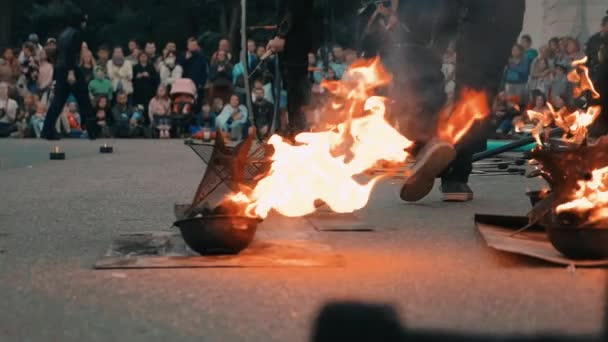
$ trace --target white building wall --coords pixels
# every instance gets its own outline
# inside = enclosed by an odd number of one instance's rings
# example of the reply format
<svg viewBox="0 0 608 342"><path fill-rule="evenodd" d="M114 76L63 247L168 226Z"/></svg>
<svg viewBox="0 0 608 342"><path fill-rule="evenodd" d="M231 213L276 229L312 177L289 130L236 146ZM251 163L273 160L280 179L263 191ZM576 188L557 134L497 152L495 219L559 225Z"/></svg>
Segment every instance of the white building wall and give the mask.
<svg viewBox="0 0 608 342"><path fill-rule="evenodd" d="M524 20L524 25L522 33L527 33L531 35L535 47L545 44L551 37L558 36L573 36L579 38L584 44L588 37L598 31L602 19L608 10L608 0L526 0L526 12ZM499 1L509 1L507 0L496 0Z"/></svg>

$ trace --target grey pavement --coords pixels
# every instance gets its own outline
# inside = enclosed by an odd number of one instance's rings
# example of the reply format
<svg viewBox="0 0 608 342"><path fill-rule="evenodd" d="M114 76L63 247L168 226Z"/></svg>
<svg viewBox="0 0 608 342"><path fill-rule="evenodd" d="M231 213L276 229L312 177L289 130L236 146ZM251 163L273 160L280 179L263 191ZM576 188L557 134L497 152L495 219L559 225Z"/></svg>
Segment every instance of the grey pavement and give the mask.
<svg viewBox="0 0 608 342"><path fill-rule="evenodd" d="M559 334L599 336L602 332L607 279L605 270L558 267L487 249L473 226L473 213L525 214L530 206L523 192L540 186L533 181L514 176L472 178L477 200L466 204L441 204L437 190L420 204L406 204L398 200L398 181L385 181L374 191L369 207L355 214L361 222L377 229L367 233L317 233L307 220L273 217L264 222L260 229L310 233L345 257L346 266L337 268L215 269L96 271L91 267L120 232L172 229L173 203L190 201L204 169L201 161L180 141L127 140L94 142L75 140L52 143L40 141L0 139L0 341L308 341L312 322L323 304L336 299L393 304L408 328L475 333L506 334L534 334L546 331ZM57 144L68 153L65 161L48 161L48 151ZM115 145L116 154L100 155L97 148L105 142Z"/></svg>

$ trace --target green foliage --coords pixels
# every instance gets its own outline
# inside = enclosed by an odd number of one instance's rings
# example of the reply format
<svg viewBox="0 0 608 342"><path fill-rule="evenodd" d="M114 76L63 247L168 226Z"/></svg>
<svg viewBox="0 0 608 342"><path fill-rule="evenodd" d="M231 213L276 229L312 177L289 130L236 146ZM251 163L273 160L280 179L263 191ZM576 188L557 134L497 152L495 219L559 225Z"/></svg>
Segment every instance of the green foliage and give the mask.
<svg viewBox="0 0 608 342"><path fill-rule="evenodd" d="M75 8L80 8L89 15L89 45L95 47L102 43L111 44L125 44L129 39L134 38L143 43L147 40L154 40L161 46L168 41L174 41L183 47L187 37L194 36L200 38L206 51L215 47L220 36L229 36L231 15L240 16L239 12L232 9L241 5L239 0L20 0L14 0L14 14L12 36L13 43L17 44L25 40L29 33L36 32L43 40L49 37L56 37L65 26L69 13ZM334 23L331 38L340 41L340 36L353 36L347 22L354 17L354 11L359 5L359 1L345 0L316 0L317 13L327 18L331 16L330 22ZM275 24L277 20L277 8L278 0L248 0L248 22L252 25L262 25ZM256 31L251 33L256 40L266 40L272 32ZM239 16L235 22L241 22ZM238 30L238 25L232 29Z"/></svg>

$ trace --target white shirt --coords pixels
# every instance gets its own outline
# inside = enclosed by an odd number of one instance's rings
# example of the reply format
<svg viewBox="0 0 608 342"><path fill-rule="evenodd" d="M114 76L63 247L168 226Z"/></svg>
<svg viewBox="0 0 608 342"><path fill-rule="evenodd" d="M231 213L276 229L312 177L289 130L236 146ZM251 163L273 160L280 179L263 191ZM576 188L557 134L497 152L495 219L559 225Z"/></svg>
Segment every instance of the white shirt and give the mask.
<svg viewBox="0 0 608 342"><path fill-rule="evenodd" d="M17 113L18 109L18 105L16 101L10 98L5 100L0 99L0 110L4 110L6 112L4 116L0 118L0 123L14 123Z"/></svg>

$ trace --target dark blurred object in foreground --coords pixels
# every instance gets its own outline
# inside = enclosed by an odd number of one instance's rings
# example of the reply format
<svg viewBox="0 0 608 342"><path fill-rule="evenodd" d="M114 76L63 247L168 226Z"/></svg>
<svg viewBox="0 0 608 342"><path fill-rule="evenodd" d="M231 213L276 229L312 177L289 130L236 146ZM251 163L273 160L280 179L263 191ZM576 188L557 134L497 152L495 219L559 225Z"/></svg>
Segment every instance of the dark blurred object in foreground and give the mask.
<svg viewBox="0 0 608 342"><path fill-rule="evenodd" d="M375 305L350 302L330 303L322 309L314 325L311 342L338 342L342 341L355 342L366 342L421 341L516 341L520 342L545 341L566 341L570 342L581 341L600 341L602 338L580 337L573 337L567 338L551 336L523 337L513 336L509 337L461 335L456 334L420 331L409 331L401 326L396 312L392 307L385 305Z"/></svg>

